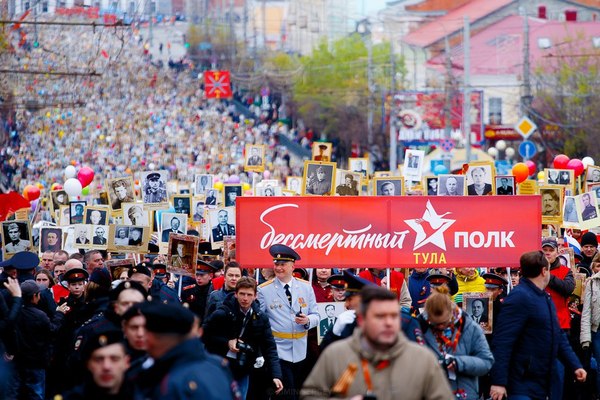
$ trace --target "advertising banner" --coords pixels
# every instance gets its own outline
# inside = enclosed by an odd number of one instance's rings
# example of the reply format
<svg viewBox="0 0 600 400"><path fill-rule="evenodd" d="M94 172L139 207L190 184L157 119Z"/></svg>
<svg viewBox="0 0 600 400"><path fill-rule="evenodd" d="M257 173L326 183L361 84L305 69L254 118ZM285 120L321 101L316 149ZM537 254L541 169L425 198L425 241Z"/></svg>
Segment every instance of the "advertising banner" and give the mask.
<svg viewBox="0 0 600 400"><path fill-rule="evenodd" d="M519 258L522 253L539 249L541 237L541 196L498 197L494 196L453 197L399 196L395 197L244 197L237 198L236 258L244 267L272 267L272 260L267 249L273 244L282 243L294 248L302 257L297 266L324 268L368 267L513 267L519 266Z"/></svg>

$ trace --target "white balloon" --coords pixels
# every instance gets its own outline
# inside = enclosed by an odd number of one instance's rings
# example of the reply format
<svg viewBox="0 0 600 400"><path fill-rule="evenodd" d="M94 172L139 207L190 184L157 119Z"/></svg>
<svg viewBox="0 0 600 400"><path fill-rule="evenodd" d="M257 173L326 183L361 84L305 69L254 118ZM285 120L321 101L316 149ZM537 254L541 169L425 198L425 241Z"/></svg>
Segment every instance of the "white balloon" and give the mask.
<svg viewBox="0 0 600 400"><path fill-rule="evenodd" d="M63 187L67 194L72 197L75 197L80 195L83 189L81 184L79 180L74 178L70 178L65 181L65 182Z"/></svg>
<svg viewBox="0 0 600 400"><path fill-rule="evenodd" d="M75 177L77 172L74 166L70 165L65 168L64 173L66 179L74 178Z"/></svg>
<svg viewBox="0 0 600 400"><path fill-rule="evenodd" d="M507 149L506 147L505 153L507 157L507 158L511 158L515 155L515 151L514 148L510 147L508 147Z"/></svg>
<svg viewBox="0 0 600 400"><path fill-rule="evenodd" d="M149 170L155 170L156 167L154 163L150 163L149 165L148 163Z"/></svg>
<svg viewBox="0 0 600 400"><path fill-rule="evenodd" d="M585 168L586 167L595 165L595 161L591 157L587 156L581 160Z"/></svg>
<svg viewBox="0 0 600 400"><path fill-rule="evenodd" d="M494 147L490 147L487 151L487 152L491 157L496 158L498 156L499 150Z"/></svg>
<svg viewBox="0 0 600 400"><path fill-rule="evenodd" d="M497 149L500 151L505 150L507 146L506 142L504 140L500 140L496 142L495 147Z"/></svg>

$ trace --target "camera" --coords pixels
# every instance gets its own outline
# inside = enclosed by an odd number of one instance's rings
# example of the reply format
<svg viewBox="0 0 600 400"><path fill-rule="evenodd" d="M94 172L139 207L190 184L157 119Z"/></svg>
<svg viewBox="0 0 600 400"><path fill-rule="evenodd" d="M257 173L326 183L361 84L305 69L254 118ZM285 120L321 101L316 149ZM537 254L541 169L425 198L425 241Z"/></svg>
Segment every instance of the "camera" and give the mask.
<svg viewBox="0 0 600 400"><path fill-rule="evenodd" d="M254 351L252 347L249 345L243 342L238 339L237 344L237 346L236 346L239 351L237 355L237 361L239 366L241 367L245 367L249 361L253 363L255 361L252 359L250 359L250 357Z"/></svg>
<svg viewBox="0 0 600 400"><path fill-rule="evenodd" d="M442 356L438 359L439 364L443 367L447 374L449 380L456 380L456 373L455 369L451 370L449 368L454 362L455 364L455 357L451 355L447 354L448 355Z"/></svg>

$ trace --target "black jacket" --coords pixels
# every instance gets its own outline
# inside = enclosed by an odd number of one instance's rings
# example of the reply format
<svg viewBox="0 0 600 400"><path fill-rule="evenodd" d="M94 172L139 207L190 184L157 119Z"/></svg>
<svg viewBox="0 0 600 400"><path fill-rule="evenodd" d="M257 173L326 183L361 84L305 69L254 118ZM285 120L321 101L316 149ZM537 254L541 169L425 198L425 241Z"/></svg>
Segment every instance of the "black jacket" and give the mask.
<svg viewBox="0 0 600 400"><path fill-rule="evenodd" d="M48 367L50 361L52 345L56 334L61 326L64 316L61 312L55 312L53 320L50 320L46 314L34 305L29 303L23 307L17 320L18 346L19 350L15 357L15 363L21 367L41 369Z"/></svg>
<svg viewBox="0 0 600 400"><path fill-rule="evenodd" d="M235 377L241 377L249 374L253 367L257 355L263 355L267 366L270 370L272 378L281 378L282 374L276 346L268 317L260 309L259 303L255 301L252 305L252 314L241 337L243 342L251 346L254 351L249 355L245 367L240 367L237 360L228 359L232 365L232 369ZM228 341L240 337L244 320L244 316L233 293L230 293L216 311L209 316L204 327L203 340L209 352L225 357L229 350Z"/></svg>

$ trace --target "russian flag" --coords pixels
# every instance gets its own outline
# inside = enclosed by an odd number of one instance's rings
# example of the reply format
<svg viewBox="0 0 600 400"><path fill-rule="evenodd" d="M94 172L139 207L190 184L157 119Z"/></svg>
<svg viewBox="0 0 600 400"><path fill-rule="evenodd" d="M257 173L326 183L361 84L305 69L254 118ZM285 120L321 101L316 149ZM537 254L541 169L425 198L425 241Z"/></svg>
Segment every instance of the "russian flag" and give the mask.
<svg viewBox="0 0 600 400"><path fill-rule="evenodd" d="M581 247L579 242L571 236L567 234L565 235L565 239L568 244L570 248L573 248L574 253L580 255L581 255Z"/></svg>

